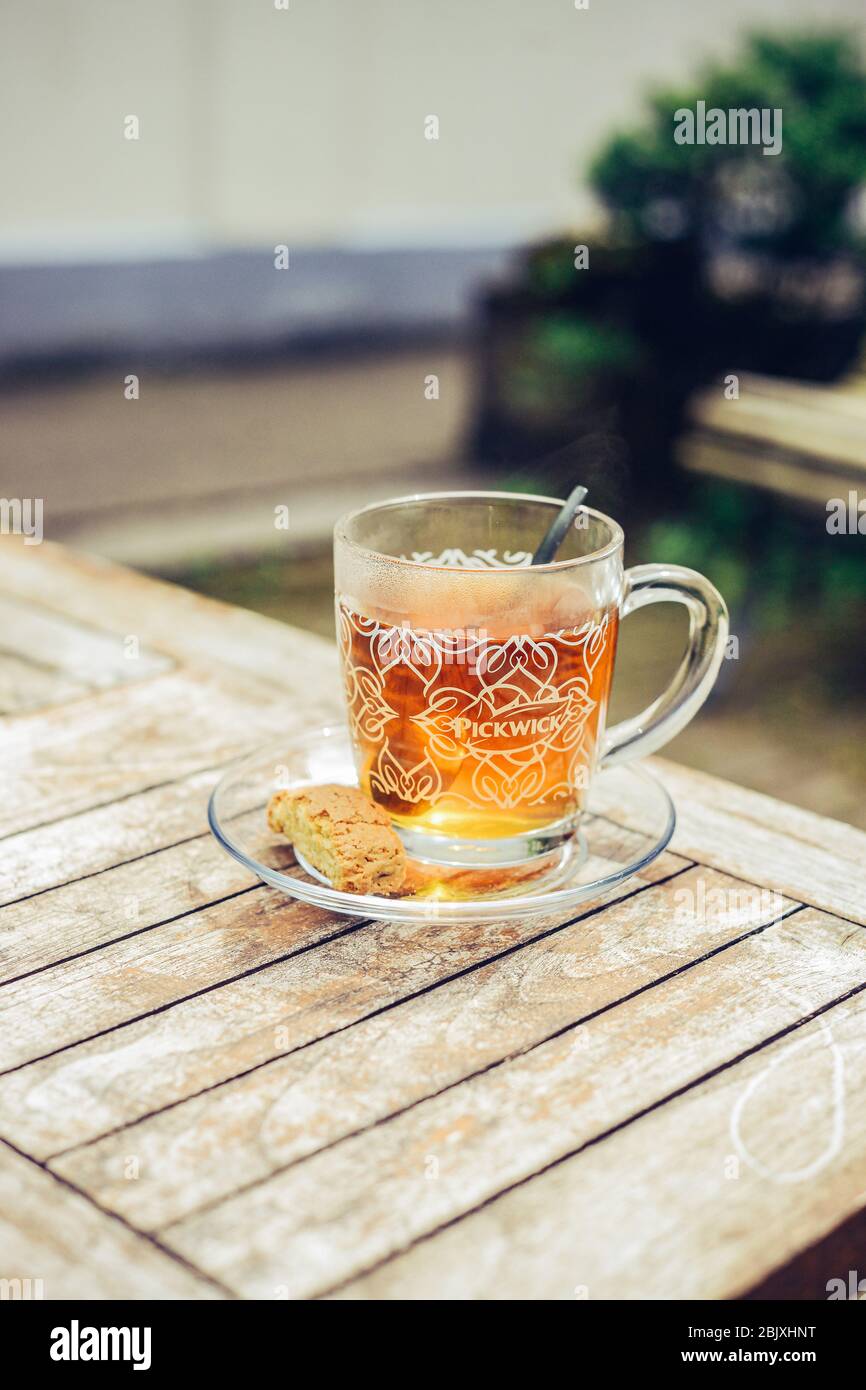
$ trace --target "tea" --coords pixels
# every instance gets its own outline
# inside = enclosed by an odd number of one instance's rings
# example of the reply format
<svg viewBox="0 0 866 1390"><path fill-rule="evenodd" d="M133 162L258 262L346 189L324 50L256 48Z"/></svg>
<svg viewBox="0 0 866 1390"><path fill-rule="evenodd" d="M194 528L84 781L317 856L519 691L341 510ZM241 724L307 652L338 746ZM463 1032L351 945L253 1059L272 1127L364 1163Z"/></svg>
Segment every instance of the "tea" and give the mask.
<svg viewBox="0 0 866 1390"><path fill-rule="evenodd" d="M412 858L471 873L500 870L546 859L554 877L584 850L573 832L579 810L590 809L595 772L655 751L687 723L712 687L723 652L728 623L724 602L711 584L695 572L671 565L645 565L623 570L623 533L615 521L584 505L560 543L554 562L534 564L534 550L563 510L561 500L516 493L468 491L410 496L373 504L340 519L335 529L335 588L346 697L357 769L363 790L389 812ZM690 611L688 653L670 686L643 711L611 729L605 726L620 616L657 601L677 601Z"/></svg>
<svg viewBox="0 0 866 1390"><path fill-rule="evenodd" d="M573 628L513 621L507 630L489 632L470 629L420 628L363 615L338 601L338 626L348 708L361 788L388 811L398 827L466 840L500 839L529 834L572 819L579 810L596 761L611 683L618 624L615 606L593 614Z"/></svg>

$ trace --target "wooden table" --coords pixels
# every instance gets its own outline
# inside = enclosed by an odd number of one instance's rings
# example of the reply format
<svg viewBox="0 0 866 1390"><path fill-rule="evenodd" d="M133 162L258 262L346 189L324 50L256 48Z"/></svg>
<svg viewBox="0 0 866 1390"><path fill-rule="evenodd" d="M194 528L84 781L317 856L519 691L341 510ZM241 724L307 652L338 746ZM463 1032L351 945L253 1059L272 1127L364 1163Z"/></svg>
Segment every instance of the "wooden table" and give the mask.
<svg viewBox="0 0 866 1390"><path fill-rule="evenodd" d="M850 491L862 489L866 472L866 384L860 372L831 386L744 373L739 375L739 396L729 400L722 382L695 392L686 410L691 426L678 445L679 462L689 471L755 487L826 514L829 499L848 499Z"/></svg>
<svg viewBox="0 0 866 1390"><path fill-rule="evenodd" d="M218 849L205 828L206 796L227 761L267 738L337 709L334 650L311 636L53 547L0 541L0 664L4 790L0 813L0 1278L28 1280L46 1297L101 1298L720 1298L748 1292L825 1295L826 1281L862 1264L866 1183L866 835L663 761L655 763L678 803L679 826L670 851L605 904L588 904L570 921L467 928L433 923L405 927L329 916L264 888Z"/></svg>

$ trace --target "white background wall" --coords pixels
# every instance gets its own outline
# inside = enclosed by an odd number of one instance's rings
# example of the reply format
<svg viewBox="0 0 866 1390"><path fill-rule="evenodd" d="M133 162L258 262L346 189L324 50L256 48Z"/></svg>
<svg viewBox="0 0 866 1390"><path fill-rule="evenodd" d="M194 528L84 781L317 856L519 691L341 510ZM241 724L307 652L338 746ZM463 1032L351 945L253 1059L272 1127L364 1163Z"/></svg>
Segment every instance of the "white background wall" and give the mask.
<svg viewBox="0 0 866 1390"><path fill-rule="evenodd" d="M276 10L272 0L3 0L0 39L0 120L2 127L0 259L11 261L122 257L289 242L294 245L429 244L509 241L587 216L589 197L579 186L580 173L605 134L636 117L647 82L688 79L706 56L733 52L743 27L843 21L864 35L864 0L589 0L589 10L576 11L573 0L289 0L289 11ZM123 139L123 118L133 112L142 122L139 142ZM441 120L439 143L424 140L423 118L434 112Z"/></svg>

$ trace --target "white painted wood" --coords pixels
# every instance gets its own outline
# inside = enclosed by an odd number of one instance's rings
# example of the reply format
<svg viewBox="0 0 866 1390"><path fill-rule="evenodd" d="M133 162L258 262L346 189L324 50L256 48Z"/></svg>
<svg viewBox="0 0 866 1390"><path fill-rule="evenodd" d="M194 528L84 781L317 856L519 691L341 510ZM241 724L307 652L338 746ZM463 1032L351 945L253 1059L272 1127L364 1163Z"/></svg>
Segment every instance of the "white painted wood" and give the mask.
<svg viewBox="0 0 866 1390"><path fill-rule="evenodd" d="M0 989L0 1055L18 1063L110 1027L108 1034L0 1078L0 1132L29 1152L43 1156L74 1145L354 1023L367 1014L431 986L539 934L544 924L487 924L482 934L474 927L425 923L413 927L375 922L354 932L350 918L334 919L263 889L117 946ZM179 1003L197 978L201 988L227 978L230 962L246 961L247 969L337 935L333 942ZM119 1028L121 1021L173 1000L174 1006Z"/></svg>
<svg viewBox="0 0 866 1390"><path fill-rule="evenodd" d="M743 1294L792 1260L795 1287L798 1259L820 1238L863 1210L866 1163L866 1113L860 1101L866 1084L866 993L862 993L597 1145L540 1175L344 1289L342 1298L407 1299L723 1299ZM826 1300L828 1279L848 1279L849 1256L835 1256L831 1239L816 1269L809 1269L806 1296Z"/></svg>
<svg viewBox="0 0 866 1390"><path fill-rule="evenodd" d="M89 1299L212 1299L226 1296L217 1288L85 1200L28 1160L0 1143L0 1280L9 1281L9 1297L29 1292L32 1298L84 1300ZM29 1281L16 1286L13 1281Z"/></svg>
<svg viewBox="0 0 866 1390"><path fill-rule="evenodd" d="M273 1297L277 1288L296 1298L322 1293L394 1254L662 1100L866 979L866 933L807 909L575 1029L300 1164L162 1232L173 1247L247 1297ZM678 1151L668 1151L668 1163L676 1163Z"/></svg>
<svg viewBox="0 0 866 1390"><path fill-rule="evenodd" d="M146 1120L63 1156L53 1166L139 1227L153 1229L304 1157L540 1042L552 1035L717 948L793 906L742 895L743 885L704 870L693 870L486 965L453 978L391 1010ZM21 1093L18 1103L49 1110L93 1111L93 1098L79 1089L72 1105L60 1093L64 1072L58 1067L51 1087ZM126 1164L135 1155L138 1177L128 1182ZM319 951L304 960L315 971ZM90 1069L95 1080L99 1057Z"/></svg>

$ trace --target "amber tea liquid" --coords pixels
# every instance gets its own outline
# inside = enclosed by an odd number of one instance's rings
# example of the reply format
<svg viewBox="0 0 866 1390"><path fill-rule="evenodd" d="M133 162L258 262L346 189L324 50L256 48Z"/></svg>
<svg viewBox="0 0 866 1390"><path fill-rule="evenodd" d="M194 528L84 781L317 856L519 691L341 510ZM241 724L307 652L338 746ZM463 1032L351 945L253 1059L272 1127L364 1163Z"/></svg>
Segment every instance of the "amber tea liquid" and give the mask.
<svg viewBox="0 0 866 1390"><path fill-rule="evenodd" d="M575 627L535 624L535 632L486 633L474 630L416 628L366 616L338 601L338 624L348 711L362 789L389 812L398 827L463 840L496 840L528 835L576 817L596 761L612 677L618 625L616 608L596 613Z"/></svg>

